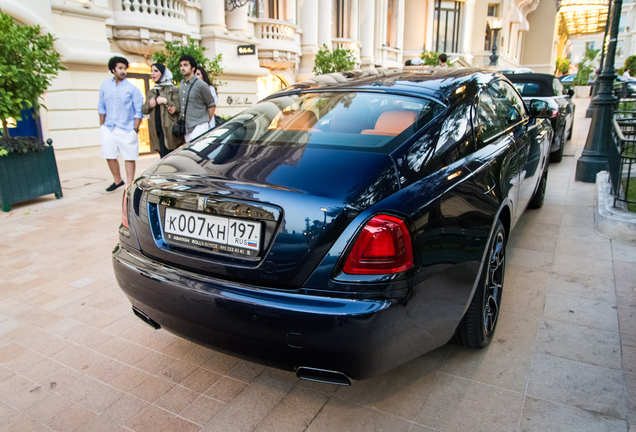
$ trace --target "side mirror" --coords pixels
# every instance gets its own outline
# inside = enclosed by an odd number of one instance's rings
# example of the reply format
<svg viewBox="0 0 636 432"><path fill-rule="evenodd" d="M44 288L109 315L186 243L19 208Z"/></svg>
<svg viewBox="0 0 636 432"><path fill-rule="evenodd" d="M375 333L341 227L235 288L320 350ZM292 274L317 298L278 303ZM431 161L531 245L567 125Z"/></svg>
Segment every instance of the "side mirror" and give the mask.
<svg viewBox="0 0 636 432"><path fill-rule="evenodd" d="M573 88L568 88L567 90L567 94L570 98L574 97L575 92Z"/></svg>
<svg viewBox="0 0 636 432"><path fill-rule="evenodd" d="M549 118L551 114L551 110L547 101L534 99L530 101L530 109L529 109L531 117L540 118Z"/></svg>

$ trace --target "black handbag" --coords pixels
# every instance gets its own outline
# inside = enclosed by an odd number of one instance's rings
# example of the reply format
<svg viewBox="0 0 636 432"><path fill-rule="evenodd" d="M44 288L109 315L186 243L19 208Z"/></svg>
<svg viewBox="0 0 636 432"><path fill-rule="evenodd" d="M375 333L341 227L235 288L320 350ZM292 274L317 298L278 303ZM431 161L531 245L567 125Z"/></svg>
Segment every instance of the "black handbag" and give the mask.
<svg viewBox="0 0 636 432"><path fill-rule="evenodd" d="M184 112L183 118L180 119L173 125L172 132L175 137L181 137L186 135L186 124L185 120L187 112L187 108L189 100L189 94L192 89L195 82L197 78L193 77L194 78L187 93L186 100L186 104Z"/></svg>
<svg viewBox="0 0 636 432"><path fill-rule="evenodd" d="M172 132L175 137L181 137L185 135L186 133L186 128L185 121L184 119L180 119L173 125Z"/></svg>

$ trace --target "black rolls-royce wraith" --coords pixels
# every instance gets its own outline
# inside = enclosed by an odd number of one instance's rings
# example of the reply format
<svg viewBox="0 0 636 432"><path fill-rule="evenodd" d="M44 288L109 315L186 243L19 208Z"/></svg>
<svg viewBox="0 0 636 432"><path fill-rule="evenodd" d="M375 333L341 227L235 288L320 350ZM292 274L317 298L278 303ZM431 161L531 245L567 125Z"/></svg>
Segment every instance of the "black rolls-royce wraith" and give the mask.
<svg viewBox="0 0 636 432"><path fill-rule="evenodd" d="M452 340L473 349L487 345L493 337L502 298L507 239L525 208L543 205L552 132L547 101L532 101L528 110L510 82L501 75L474 69L422 68L405 71L368 70L331 74L300 82L272 95L156 163L125 191L119 241L112 254L118 284L130 299L135 314L149 324L210 347L259 362L295 371L299 378L343 384L377 375Z"/></svg>

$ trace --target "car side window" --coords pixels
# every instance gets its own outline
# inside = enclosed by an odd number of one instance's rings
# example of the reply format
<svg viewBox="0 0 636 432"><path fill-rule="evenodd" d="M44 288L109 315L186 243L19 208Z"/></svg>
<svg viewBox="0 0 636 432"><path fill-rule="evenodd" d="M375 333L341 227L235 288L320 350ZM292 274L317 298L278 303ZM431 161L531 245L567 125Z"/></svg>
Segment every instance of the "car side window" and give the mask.
<svg viewBox="0 0 636 432"><path fill-rule="evenodd" d="M494 99L497 106L497 110L505 127L515 124L522 120L525 114L525 109L523 101L515 89L509 84L503 81L497 81L491 85L490 91Z"/></svg>
<svg viewBox="0 0 636 432"><path fill-rule="evenodd" d="M554 95L556 96L560 96L564 94L564 88L562 84L559 80L555 78L553 81L553 85Z"/></svg>
<svg viewBox="0 0 636 432"><path fill-rule="evenodd" d="M479 139L483 142L503 131L504 129L499 116L497 113L497 107L495 101L488 92L482 91L479 96L477 108L477 134Z"/></svg>

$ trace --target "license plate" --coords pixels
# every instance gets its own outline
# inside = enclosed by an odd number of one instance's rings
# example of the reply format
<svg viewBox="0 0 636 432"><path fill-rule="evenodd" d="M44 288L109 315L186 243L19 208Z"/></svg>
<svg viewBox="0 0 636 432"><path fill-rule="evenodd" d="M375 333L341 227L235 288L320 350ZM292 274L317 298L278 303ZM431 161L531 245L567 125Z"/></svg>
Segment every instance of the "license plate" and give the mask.
<svg viewBox="0 0 636 432"><path fill-rule="evenodd" d="M240 253L253 256L257 254L260 249L261 223L252 221L185 211L167 207L165 211L164 226L164 232L168 241L196 247L203 247L225 252Z"/></svg>

